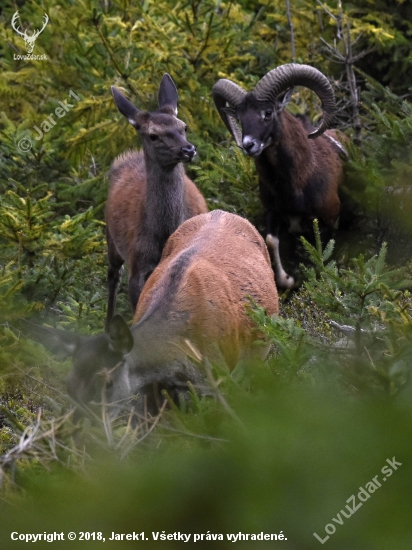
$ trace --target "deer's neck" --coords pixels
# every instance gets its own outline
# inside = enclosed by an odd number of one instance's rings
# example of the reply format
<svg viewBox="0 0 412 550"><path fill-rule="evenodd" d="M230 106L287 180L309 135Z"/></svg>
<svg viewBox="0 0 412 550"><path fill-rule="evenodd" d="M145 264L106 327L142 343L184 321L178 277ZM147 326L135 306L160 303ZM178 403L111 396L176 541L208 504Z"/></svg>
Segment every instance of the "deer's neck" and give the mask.
<svg viewBox="0 0 412 550"><path fill-rule="evenodd" d="M180 224L184 221L185 212L184 195L184 169L182 164L180 163L173 167L167 169L151 162L146 162L147 185L146 206L146 227L156 234L166 234L168 236L175 231Z"/></svg>

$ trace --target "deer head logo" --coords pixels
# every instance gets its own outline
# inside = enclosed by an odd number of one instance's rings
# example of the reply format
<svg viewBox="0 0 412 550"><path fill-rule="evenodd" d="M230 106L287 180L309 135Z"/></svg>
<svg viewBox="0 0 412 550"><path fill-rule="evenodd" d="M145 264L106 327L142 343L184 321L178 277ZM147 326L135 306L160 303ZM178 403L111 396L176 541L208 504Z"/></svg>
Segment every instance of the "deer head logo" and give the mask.
<svg viewBox="0 0 412 550"><path fill-rule="evenodd" d="M32 35L27 35L27 31L21 32L20 27L16 27L16 22L19 17L18 11L16 11L12 19L11 23L13 28L17 33L23 37L26 47L26 49L29 54L33 52L35 42L39 35L45 28L49 20L48 14L44 14L44 22L43 27L39 30L33 31Z"/></svg>

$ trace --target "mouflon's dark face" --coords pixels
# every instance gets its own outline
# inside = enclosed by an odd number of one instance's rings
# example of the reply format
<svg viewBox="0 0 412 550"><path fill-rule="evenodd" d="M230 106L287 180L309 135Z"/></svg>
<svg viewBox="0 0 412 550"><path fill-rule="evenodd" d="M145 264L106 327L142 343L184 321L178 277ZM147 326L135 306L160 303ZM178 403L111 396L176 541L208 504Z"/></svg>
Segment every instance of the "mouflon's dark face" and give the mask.
<svg viewBox="0 0 412 550"><path fill-rule="evenodd" d="M252 157L256 157L260 155L263 150L273 142L278 143L281 130L277 106L273 103L265 101L258 101L248 94L245 99L235 111L237 120L241 126L242 132L242 146L245 154Z"/></svg>

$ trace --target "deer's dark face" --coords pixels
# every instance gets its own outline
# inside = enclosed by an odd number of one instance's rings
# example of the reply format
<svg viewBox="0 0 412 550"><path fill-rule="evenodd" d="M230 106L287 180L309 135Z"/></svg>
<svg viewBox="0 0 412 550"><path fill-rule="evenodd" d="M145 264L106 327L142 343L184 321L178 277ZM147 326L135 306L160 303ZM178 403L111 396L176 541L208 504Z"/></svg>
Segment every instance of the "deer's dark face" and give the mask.
<svg viewBox="0 0 412 550"><path fill-rule="evenodd" d="M156 112L158 113L145 113L139 117L135 127L142 139L145 152L149 157L162 166L174 166L181 162L190 162L196 154L196 147L186 140L186 135L187 127L185 123L172 114Z"/></svg>
<svg viewBox="0 0 412 550"><path fill-rule="evenodd" d="M109 403L123 399L130 396L128 370L125 366L125 359L133 347L134 343L132 333L120 315L115 315L110 322L107 332L91 336L85 336L59 329L34 324L23 320L25 329L29 334L41 343L61 360L71 358L73 367L66 381L68 393L78 403L85 405L92 401L100 402L102 398L102 389L105 389L105 401Z"/></svg>
<svg viewBox="0 0 412 550"><path fill-rule="evenodd" d="M159 108L156 112L145 112L137 108L116 88L112 86L112 93L117 107L133 126L142 138L145 156L152 161L163 167L173 167L182 162L190 162L196 154L196 147L186 140L186 132L187 128L184 122L177 118L177 105L178 99L177 90L170 76L166 73L162 79L158 92Z"/></svg>
<svg viewBox="0 0 412 550"><path fill-rule="evenodd" d="M72 353L73 367L66 381L68 393L72 399L82 404L86 404L92 401L100 402L102 398L102 389L104 388L107 393L106 398L109 403L112 400L110 395L115 381L117 377L116 371L121 367L124 355L121 351L113 351L107 334L100 334L95 336L87 337L78 336L76 345Z"/></svg>
<svg viewBox="0 0 412 550"><path fill-rule="evenodd" d="M270 102L264 102L258 101L249 93L235 112L236 117L242 128L242 142L244 153L249 156L255 157L259 156L264 149L273 143L278 143L281 135L281 124L277 105Z"/></svg>

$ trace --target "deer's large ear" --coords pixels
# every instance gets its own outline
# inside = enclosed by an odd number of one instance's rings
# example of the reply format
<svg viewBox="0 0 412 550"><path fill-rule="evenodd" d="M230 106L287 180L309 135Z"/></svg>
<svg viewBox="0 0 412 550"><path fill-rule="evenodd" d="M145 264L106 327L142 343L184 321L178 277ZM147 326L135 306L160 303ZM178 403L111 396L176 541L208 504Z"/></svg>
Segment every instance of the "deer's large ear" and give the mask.
<svg viewBox="0 0 412 550"><path fill-rule="evenodd" d="M117 314L111 320L109 325L107 334L109 339L109 345L112 351L119 352L125 355L130 352L133 347L134 342L132 334L128 326L124 320L121 315Z"/></svg>
<svg viewBox="0 0 412 550"><path fill-rule="evenodd" d="M165 73L160 84L158 94L158 98L159 108L161 109L165 107L171 107L175 115L177 115L178 94L177 89L170 75Z"/></svg>
<svg viewBox="0 0 412 550"><path fill-rule="evenodd" d="M39 342L58 358L60 360L65 360L72 357L76 350L82 337L72 332L67 331L43 326L32 323L21 318L20 324L24 333L29 337Z"/></svg>
<svg viewBox="0 0 412 550"><path fill-rule="evenodd" d="M113 86L112 85L111 89L114 100L117 107L119 111L122 115L126 117L131 124L136 127L138 124L138 116L140 112L118 89Z"/></svg>

